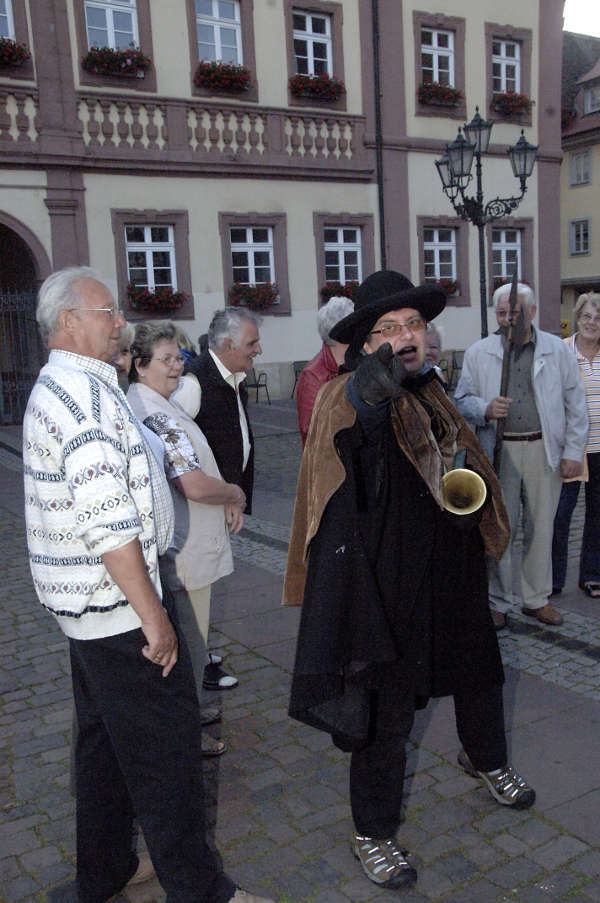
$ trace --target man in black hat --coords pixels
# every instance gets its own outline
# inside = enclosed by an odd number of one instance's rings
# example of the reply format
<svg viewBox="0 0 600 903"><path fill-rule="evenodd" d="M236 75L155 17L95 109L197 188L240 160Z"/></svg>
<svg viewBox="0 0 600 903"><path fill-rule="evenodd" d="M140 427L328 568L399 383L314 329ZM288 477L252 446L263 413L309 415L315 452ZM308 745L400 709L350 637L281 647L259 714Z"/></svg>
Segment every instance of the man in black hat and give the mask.
<svg viewBox="0 0 600 903"><path fill-rule="evenodd" d="M445 294L434 286L414 286L401 274L385 270L369 276L359 288L354 312L335 326L331 337L350 346L346 360L353 371L326 384L317 401L301 466L284 591L284 604L303 604L290 702L291 716L331 734L336 747L351 752L350 793L354 824L351 845L367 876L381 887L398 888L413 884L417 876L395 836L399 826L407 741L416 709L425 706L429 698L453 694L460 742L459 765L483 782L498 803L520 809L533 805L535 793L507 762L502 696L503 671L496 637L488 607L485 552L499 559L509 538L508 522L498 481L476 437L448 399L434 370L425 360L425 325L445 308ZM488 487L487 503L477 514L463 517L444 511L442 477L460 449L465 453L465 466L479 473Z"/></svg>

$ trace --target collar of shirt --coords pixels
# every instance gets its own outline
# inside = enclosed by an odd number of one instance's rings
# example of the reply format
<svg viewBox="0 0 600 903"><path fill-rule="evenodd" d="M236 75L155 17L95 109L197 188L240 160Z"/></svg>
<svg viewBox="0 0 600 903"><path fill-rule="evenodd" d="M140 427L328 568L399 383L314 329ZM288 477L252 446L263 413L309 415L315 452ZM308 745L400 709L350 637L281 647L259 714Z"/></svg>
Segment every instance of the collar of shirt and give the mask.
<svg viewBox="0 0 600 903"><path fill-rule="evenodd" d="M209 348L209 353L217 368L220 374L227 383L233 387L237 394L240 383L245 379L247 375L244 371L240 371L233 373L224 365L216 354Z"/></svg>
<svg viewBox="0 0 600 903"><path fill-rule="evenodd" d="M55 349L50 352L49 359L50 363L67 360L73 365L90 373L98 378L113 389L119 389L116 369L113 365L91 357L80 355L76 353L63 350Z"/></svg>

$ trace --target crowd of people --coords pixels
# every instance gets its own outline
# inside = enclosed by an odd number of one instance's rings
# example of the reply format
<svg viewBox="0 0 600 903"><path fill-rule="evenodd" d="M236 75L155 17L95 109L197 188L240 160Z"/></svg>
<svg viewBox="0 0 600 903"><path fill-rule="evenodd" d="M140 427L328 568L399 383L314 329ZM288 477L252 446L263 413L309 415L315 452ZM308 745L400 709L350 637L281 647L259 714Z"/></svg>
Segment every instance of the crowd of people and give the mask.
<svg viewBox="0 0 600 903"><path fill-rule="evenodd" d="M398 838L407 743L416 711L435 697L453 695L462 769L481 782L500 805L522 810L535 802L535 791L508 761L502 695L504 677L497 636L514 606L546 625L559 626L563 619L553 603L564 587L570 523L581 482L585 482L585 519L578 584L591 597L600 597L600 295L582 294L575 309L575 334L564 342L535 326L536 301L528 285L502 286L493 297L499 332L468 347L453 400L439 366L443 338L432 321L445 309L446 295L435 285L415 286L401 273L379 270L360 283L355 300L334 296L316 314L321 348L300 375L296 394L303 449L284 588L284 604L302 606L289 715L331 735L334 745L350 754L351 849L369 880L395 890L418 880L414 866ZM209 644L211 586L234 569L229 535L240 531L253 502L254 448L245 378L260 351L260 318L242 307L216 310L198 351L174 322L126 323L105 281L89 267L73 267L53 273L41 286L36 319L51 354L33 389L23 424L27 531L31 569L37 595L69 639L75 710L73 741L77 828L76 896L80 903L103 903L126 886L156 874L171 903L273 903L235 886L206 839L202 757L223 755L226 745L202 729L222 717L221 707L203 702L204 691L232 690L238 682ZM486 500L464 516L450 506L444 480L455 467L474 472L484 481ZM136 830L143 833L150 857L136 853ZM519 342L507 329L520 318ZM522 548L517 559L515 541L521 526ZM507 367L506 390L500 390L503 364Z"/></svg>

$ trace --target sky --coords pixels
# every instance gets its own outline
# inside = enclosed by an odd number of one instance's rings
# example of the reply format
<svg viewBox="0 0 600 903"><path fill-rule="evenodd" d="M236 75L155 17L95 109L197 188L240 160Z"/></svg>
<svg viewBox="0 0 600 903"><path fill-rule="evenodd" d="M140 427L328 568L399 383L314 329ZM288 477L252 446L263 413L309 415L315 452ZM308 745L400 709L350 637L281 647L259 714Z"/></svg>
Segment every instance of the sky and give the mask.
<svg viewBox="0 0 600 903"><path fill-rule="evenodd" d="M564 8L564 28L568 31L600 37L600 4L595 0L566 0Z"/></svg>

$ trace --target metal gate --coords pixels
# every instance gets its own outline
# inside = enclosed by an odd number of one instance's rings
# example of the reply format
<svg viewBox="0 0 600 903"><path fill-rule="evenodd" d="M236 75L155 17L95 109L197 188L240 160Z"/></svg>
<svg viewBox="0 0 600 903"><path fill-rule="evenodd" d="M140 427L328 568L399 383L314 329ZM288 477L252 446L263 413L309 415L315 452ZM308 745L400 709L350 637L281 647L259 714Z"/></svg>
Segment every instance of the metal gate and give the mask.
<svg viewBox="0 0 600 903"><path fill-rule="evenodd" d="M16 424L21 422L30 392L45 358L35 317L36 297L35 292L4 292L0 290L0 424Z"/></svg>

